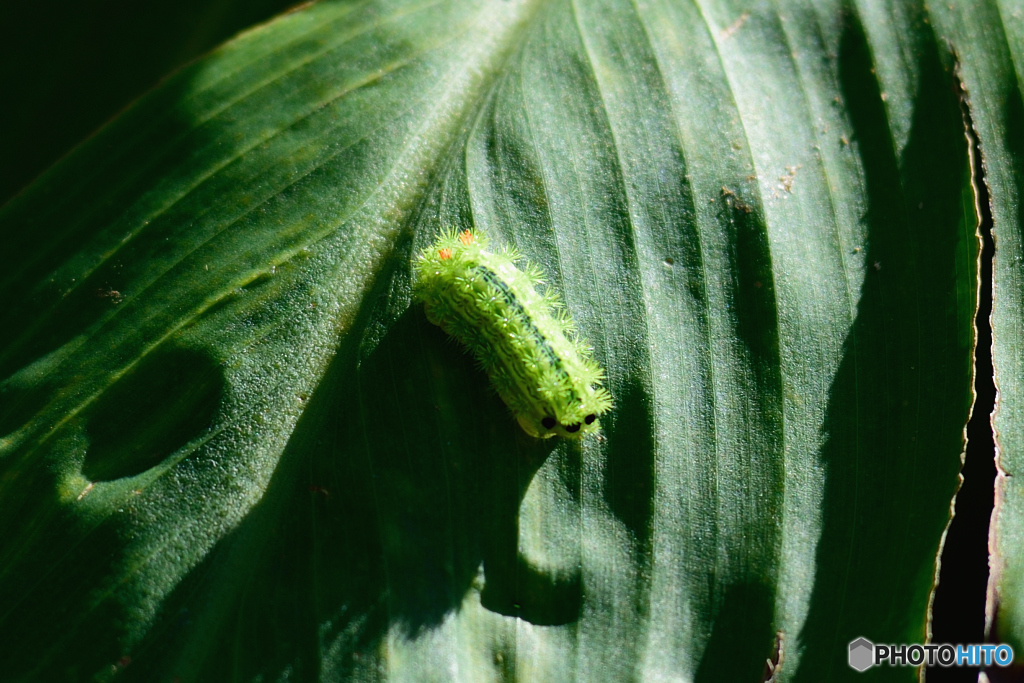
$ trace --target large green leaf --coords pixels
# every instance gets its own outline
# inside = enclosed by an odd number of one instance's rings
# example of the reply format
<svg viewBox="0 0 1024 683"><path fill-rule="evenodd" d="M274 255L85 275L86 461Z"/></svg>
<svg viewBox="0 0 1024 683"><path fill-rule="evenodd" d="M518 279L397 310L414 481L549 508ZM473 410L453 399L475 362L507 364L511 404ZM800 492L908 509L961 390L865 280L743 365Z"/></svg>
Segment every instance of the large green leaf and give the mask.
<svg viewBox="0 0 1024 683"><path fill-rule="evenodd" d="M908 3L769 3L596 0L371 0L319 3L245 35L164 83L1 210L0 409L0 653L6 679L255 680L759 680L780 639L785 656L778 681L830 681L859 676L845 664L848 641L923 642L938 548L955 490L969 409L978 248L969 148L953 64L970 47L940 28L954 22ZM616 405L600 436L579 444L533 440L521 432L478 370L410 302L410 257L443 227L474 224L542 265L606 367ZM912 668L881 668L874 679L914 680Z"/></svg>

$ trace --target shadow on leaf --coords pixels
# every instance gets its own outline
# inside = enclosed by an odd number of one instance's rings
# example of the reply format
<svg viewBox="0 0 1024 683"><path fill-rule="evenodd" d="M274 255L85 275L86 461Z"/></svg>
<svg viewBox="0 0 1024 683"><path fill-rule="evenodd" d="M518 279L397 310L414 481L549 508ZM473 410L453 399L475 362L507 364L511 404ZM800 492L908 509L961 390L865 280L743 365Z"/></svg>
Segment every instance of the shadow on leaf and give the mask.
<svg viewBox="0 0 1024 683"><path fill-rule="evenodd" d="M171 347L152 353L105 392L88 414L86 431L89 437L89 446L82 469L84 475L91 481L105 481L136 475L154 466L208 429L213 422L224 388L223 370L218 362L207 354Z"/></svg>
<svg viewBox="0 0 1024 683"><path fill-rule="evenodd" d="M891 126L863 30L852 17L841 44L840 77L855 133L854 148L863 160L868 200L866 266L856 316L830 396L826 417L824 522L809 616L800 637L805 651L794 680L850 680L860 675L847 666L847 643L860 636L882 643L925 642L925 615L935 570L934 559L957 481L964 428L969 410L975 292L974 269L977 248L966 143L952 74L942 66L938 45L932 40L921 44L919 89L907 144L897 159ZM892 680L909 680L917 675L912 669L886 669ZM908 621L905 615L917 614L921 621Z"/></svg>
<svg viewBox="0 0 1024 683"><path fill-rule="evenodd" d="M558 443L534 440L522 433L474 363L414 306L397 316L376 343L371 328L342 349L297 426L264 498L239 528L228 534L165 602L162 620L151 630L130 671L139 681L169 670L183 679L263 676L272 679L286 671L305 679L326 668L339 677L352 676L373 665L385 636L408 637L439 626L477 590L486 609L537 623L566 623L579 617L579 577L554 579L530 567L517 551L518 508L534 474ZM240 662L221 657L239 646L263 656ZM387 311L375 310L369 319L387 319ZM384 294L378 306L392 304Z"/></svg>

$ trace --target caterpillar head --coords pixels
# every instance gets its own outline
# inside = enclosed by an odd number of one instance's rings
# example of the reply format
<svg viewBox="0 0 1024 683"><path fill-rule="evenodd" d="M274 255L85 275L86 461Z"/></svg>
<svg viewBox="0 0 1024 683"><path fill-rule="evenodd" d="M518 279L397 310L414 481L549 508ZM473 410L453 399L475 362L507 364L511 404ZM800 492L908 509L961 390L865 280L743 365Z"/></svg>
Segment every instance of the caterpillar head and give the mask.
<svg viewBox="0 0 1024 683"><path fill-rule="evenodd" d="M589 387L585 397L573 406L566 406L559 410L549 405L542 406L527 413L518 414L517 419L522 428L530 435L540 438L549 438L555 436L577 439L600 429L599 416L611 408L611 401L607 391L600 387Z"/></svg>

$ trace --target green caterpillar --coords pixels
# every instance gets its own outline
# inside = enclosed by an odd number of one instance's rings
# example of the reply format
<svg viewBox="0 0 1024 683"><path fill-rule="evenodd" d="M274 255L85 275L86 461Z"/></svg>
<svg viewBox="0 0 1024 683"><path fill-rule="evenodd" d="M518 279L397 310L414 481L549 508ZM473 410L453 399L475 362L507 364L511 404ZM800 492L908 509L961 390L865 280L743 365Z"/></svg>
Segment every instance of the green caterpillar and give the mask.
<svg viewBox="0 0 1024 683"><path fill-rule="evenodd" d="M416 276L414 296L425 304L426 317L469 349L489 376L497 392L529 435L547 439L555 434L576 439L601 427L597 418L613 406L608 390L600 386L605 373L591 356L591 349L574 335L574 325L552 291L539 293L535 286L543 283L540 271L529 263L524 271L516 267L517 254L511 250L487 251L488 238L476 230L450 231L440 236L432 246L421 252L415 264Z"/></svg>

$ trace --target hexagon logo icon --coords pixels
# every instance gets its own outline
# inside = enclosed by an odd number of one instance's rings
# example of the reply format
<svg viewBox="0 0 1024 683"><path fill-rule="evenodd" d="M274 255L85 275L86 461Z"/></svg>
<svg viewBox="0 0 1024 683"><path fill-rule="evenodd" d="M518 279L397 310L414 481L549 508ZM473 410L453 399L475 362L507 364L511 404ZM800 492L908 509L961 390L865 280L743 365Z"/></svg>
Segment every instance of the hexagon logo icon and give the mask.
<svg viewBox="0 0 1024 683"><path fill-rule="evenodd" d="M848 662L850 667L860 672L862 672L873 666L874 652L874 644L862 637L861 637L849 643L849 649Z"/></svg>

